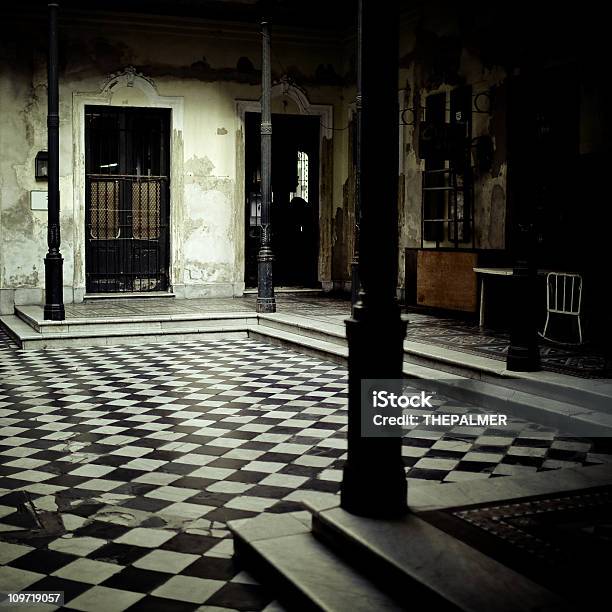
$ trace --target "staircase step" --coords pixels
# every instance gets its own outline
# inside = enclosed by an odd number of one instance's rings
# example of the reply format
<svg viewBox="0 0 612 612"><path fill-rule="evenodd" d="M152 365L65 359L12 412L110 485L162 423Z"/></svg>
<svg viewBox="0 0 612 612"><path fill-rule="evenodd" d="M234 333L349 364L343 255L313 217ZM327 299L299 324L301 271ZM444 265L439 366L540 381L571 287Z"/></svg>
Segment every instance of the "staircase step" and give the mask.
<svg viewBox="0 0 612 612"><path fill-rule="evenodd" d="M513 570L492 559L413 514L394 521L364 518L351 514L340 508L320 509L311 506L313 534L336 554L364 573L376 584L404 600L407 606L428 605L430 609L453 609L474 612L558 611L567 609L560 597Z"/></svg>
<svg viewBox="0 0 612 612"><path fill-rule="evenodd" d="M254 518L231 521L228 525L234 537L234 548L238 562L263 583L272 585L281 602L291 610L365 612L382 611L389 612L405 609L381 591L367 578L357 571L313 536L307 521L300 520L300 512L276 515L266 514Z"/></svg>
<svg viewBox="0 0 612 612"><path fill-rule="evenodd" d="M429 367L421 366L405 361L403 370L404 376L425 380L427 388L457 400L489 410L508 414L525 419L578 436L612 436L612 416L610 399L592 405L592 398L587 395L583 397L573 396L574 400L579 400L581 404L557 400L552 398L523 390L521 381L515 381L515 386L505 386L497 379L493 382L468 378Z"/></svg>
<svg viewBox="0 0 612 612"><path fill-rule="evenodd" d="M348 347L340 345L334 342L326 341L315 338L298 333L294 333L264 324L250 325L248 334L250 338L269 342L276 345L303 353L311 356L328 360L344 365L347 363L348 355Z"/></svg>
<svg viewBox="0 0 612 612"><path fill-rule="evenodd" d="M405 362L441 370L467 378L486 381L556 400L579 404L587 402L589 406L604 410L612 410L612 382L608 379L584 379L548 371L528 372L514 372L507 370L504 361L442 347L411 341L404 341L404 356Z"/></svg>
<svg viewBox="0 0 612 612"><path fill-rule="evenodd" d="M346 334L344 325L332 324L307 317L282 313L277 313L273 314L259 314L259 324L289 332L337 344L341 346L347 346Z"/></svg>
<svg viewBox="0 0 612 612"><path fill-rule="evenodd" d="M586 390L576 389L567 394L568 382L544 382L525 376L510 378L514 374L506 371L503 363L482 357L407 341L405 347L404 376L426 380L431 388L454 399L492 410L510 414L576 435L612 435L612 402L605 389L598 393L590 393ZM275 315L260 315L259 325L250 327L249 336L345 365L348 357L348 348L339 326L316 322L303 316ZM419 355L418 363L414 363L414 355ZM321 339L330 337L331 341Z"/></svg>
<svg viewBox="0 0 612 612"><path fill-rule="evenodd" d="M204 337L210 340L247 337L247 323L243 321L234 322L230 318L223 323L208 324L204 321L191 321L189 326L169 323L160 326L159 322L144 323L140 326L130 325L108 325L92 326L71 331L69 325L51 333L42 333L35 330L20 318L14 315L0 317L0 324L21 349L28 350L82 346L99 346L123 344L141 344L168 341L186 341Z"/></svg>
<svg viewBox="0 0 612 612"><path fill-rule="evenodd" d="M221 312L180 314L153 314L144 316L118 317L109 318L101 317L70 318L63 321L43 321L41 307L31 306L18 306L15 310L16 315L26 323L35 331L45 335L70 333L117 332L161 331L165 329L176 329L181 327L194 329L200 327L225 326L229 324L239 324L246 327L247 321L257 321L257 315L252 312L235 312L225 313Z"/></svg>

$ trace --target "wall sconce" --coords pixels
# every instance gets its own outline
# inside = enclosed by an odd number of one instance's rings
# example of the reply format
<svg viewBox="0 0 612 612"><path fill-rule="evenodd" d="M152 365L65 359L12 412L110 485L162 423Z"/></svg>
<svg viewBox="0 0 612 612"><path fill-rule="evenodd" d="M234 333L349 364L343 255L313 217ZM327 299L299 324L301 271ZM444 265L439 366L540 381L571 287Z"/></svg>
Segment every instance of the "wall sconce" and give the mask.
<svg viewBox="0 0 612 612"><path fill-rule="evenodd" d="M39 151L35 158L35 176L36 180L48 180L48 151Z"/></svg>

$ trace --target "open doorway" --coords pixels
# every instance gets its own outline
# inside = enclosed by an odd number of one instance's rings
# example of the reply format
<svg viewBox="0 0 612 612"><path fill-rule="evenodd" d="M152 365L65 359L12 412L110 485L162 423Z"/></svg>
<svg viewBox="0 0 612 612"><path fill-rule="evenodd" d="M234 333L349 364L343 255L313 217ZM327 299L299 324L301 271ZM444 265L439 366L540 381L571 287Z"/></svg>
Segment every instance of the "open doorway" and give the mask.
<svg viewBox="0 0 612 612"><path fill-rule="evenodd" d="M271 205L272 247L275 258L274 267L274 286L297 287L316 287L318 279L319 230L319 138L320 121L319 116L286 115L273 114ZM246 112L245 117L245 188L246 200L245 215L246 221L245 244L245 282L247 287L257 287L257 256L260 240L261 200L261 176L260 113Z"/></svg>

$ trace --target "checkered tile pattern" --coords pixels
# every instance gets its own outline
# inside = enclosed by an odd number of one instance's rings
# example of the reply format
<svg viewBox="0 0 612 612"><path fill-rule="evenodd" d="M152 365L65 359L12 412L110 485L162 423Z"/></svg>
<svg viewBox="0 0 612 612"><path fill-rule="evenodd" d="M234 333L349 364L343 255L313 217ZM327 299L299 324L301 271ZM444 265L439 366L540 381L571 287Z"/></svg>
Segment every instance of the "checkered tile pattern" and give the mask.
<svg viewBox="0 0 612 612"><path fill-rule="evenodd" d="M5 342L0 353L0 590L63 590L68 610L221 610L279 610L273 594L234 564L227 521L256 515L300 510L300 501L310 495L338 493L346 450L346 371L340 366L250 340L240 340L20 352ZM422 430L409 432L402 447L409 480L457 481L609 461L608 449L595 447L588 441L555 438L556 433L521 421L514 432L458 428L447 434ZM456 412L474 410L439 398L439 404Z"/></svg>

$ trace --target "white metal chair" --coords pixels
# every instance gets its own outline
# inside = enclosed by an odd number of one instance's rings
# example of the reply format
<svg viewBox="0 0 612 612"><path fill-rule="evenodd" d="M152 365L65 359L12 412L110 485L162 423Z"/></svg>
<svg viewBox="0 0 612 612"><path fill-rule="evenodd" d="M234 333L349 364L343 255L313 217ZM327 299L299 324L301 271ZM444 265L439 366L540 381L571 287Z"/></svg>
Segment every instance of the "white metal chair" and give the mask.
<svg viewBox="0 0 612 612"><path fill-rule="evenodd" d="M583 342L580 316L581 310L582 286L583 284L581 275L576 274L556 272L551 272L547 274L547 311L546 320L543 332L539 335L549 340L554 340L548 337L547 333L551 315L563 315L576 317L578 330L579 344Z"/></svg>

